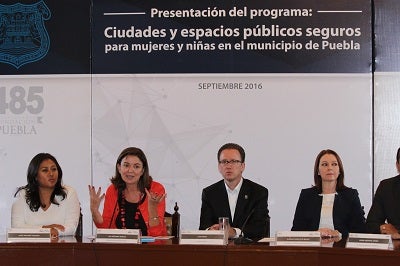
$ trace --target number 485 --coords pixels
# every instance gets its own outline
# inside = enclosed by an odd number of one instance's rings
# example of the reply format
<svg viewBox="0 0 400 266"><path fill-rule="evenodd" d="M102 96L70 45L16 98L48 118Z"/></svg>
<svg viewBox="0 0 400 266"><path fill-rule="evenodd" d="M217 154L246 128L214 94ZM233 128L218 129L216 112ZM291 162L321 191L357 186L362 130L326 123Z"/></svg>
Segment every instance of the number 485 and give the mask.
<svg viewBox="0 0 400 266"><path fill-rule="evenodd" d="M42 96L43 91L43 87L39 86L30 86L27 90L23 87L19 86L14 86L9 90L7 95L6 87L0 87L0 114L5 114L8 109L11 114L21 114L26 111L32 114L37 114L43 111L44 105L44 100ZM9 99L7 102L7 98Z"/></svg>

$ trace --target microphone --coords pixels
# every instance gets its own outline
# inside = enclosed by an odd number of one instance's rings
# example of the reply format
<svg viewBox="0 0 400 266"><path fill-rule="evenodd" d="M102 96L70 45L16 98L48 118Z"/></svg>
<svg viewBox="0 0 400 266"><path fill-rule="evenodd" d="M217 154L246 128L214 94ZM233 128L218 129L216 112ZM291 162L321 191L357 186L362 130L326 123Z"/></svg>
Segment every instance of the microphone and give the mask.
<svg viewBox="0 0 400 266"><path fill-rule="evenodd" d="M116 210L118 201L116 201L112 215L111 220L110 220L108 228L111 228L111 226Z"/></svg>
<svg viewBox="0 0 400 266"><path fill-rule="evenodd" d="M255 210L255 208L254 207L246 218L242 226L240 235L239 236L239 237L234 240L234 244L240 245L241 244L248 244L253 242L253 240L248 238L244 237L244 230L250 217L251 217Z"/></svg>

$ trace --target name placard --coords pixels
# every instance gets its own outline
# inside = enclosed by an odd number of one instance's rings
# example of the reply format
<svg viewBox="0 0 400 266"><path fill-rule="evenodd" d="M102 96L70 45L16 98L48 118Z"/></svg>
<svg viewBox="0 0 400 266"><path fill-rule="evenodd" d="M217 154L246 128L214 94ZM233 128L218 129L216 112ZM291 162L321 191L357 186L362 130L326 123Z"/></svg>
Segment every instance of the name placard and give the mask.
<svg viewBox="0 0 400 266"><path fill-rule="evenodd" d="M141 242L141 233L140 229L97 229L95 242L100 243L121 243L140 244Z"/></svg>
<svg viewBox="0 0 400 266"><path fill-rule="evenodd" d="M392 240L391 239L391 235L381 234L375 234L355 233L349 233L348 239L346 243L346 248L351 248L372 249L389 249Z"/></svg>
<svg viewBox="0 0 400 266"><path fill-rule="evenodd" d="M316 231L278 231L276 234L276 245L287 246L320 246L321 244L321 237L320 232Z"/></svg>
<svg viewBox="0 0 400 266"><path fill-rule="evenodd" d="M50 228L9 228L7 231L7 243L24 242L51 242L51 237Z"/></svg>
<svg viewBox="0 0 400 266"><path fill-rule="evenodd" d="M215 230L183 230L181 233L180 240L180 244L197 244L218 245L225 245L228 243L227 242L224 237L224 233L223 231Z"/></svg>

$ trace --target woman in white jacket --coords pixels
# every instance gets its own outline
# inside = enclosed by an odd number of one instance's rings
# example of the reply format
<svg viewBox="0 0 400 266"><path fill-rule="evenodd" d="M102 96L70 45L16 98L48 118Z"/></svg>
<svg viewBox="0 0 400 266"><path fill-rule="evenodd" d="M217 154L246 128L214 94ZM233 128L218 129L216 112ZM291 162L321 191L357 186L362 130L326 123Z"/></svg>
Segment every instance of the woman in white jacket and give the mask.
<svg viewBox="0 0 400 266"><path fill-rule="evenodd" d="M47 153L38 153L31 161L28 167L27 174L27 185L19 187L15 195L16 199L12 206L11 221L12 228L50 228L52 238L56 238L62 235L73 235L79 222L80 210L80 204L75 190L71 187L62 185L62 170L55 157Z"/></svg>

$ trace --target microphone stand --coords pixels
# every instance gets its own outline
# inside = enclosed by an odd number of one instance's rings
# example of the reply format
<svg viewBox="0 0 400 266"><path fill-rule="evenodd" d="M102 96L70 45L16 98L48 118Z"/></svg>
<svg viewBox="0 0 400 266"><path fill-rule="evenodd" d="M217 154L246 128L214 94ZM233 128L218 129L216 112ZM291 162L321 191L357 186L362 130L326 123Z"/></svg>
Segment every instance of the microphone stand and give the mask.
<svg viewBox="0 0 400 266"><path fill-rule="evenodd" d="M242 231L241 233L238 238L237 237L234 241L234 244L238 245L245 244L249 244L253 242L253 240L245 237L243 236Z"/></svg>
<svg viewBox="0 0 400 266"><path fill-rule="evenodd" d="M247 217L242 226L240 235L239 236L239 237L234 240L234 244L240 245L243 244L248 244L253 242L253 240L248 238L244 237L244 233L243 233L249 219L251 217L255 210L255 208L253 208Z"/></svg>

